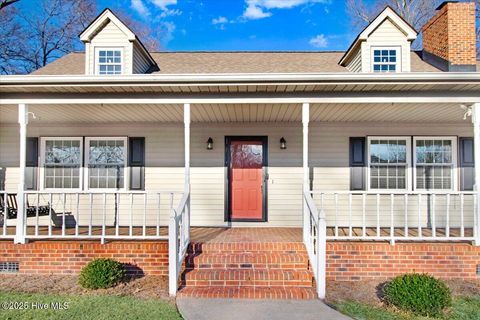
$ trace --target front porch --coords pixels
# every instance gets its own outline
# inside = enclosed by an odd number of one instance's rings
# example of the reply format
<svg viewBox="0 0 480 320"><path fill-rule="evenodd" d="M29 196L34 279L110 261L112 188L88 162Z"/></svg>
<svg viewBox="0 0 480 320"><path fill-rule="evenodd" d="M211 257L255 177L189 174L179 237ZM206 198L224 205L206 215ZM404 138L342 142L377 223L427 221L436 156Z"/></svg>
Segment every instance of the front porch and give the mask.
<svg viewBox="0 0 480 320"><path fill-rule="evenodd" d="M460 139L467 138L476 146L480 146L479 122L463 118L465 112L458 100L444 101L444 97L408 99L395 98L393 103L377 96L375 103L368 103L362 98L327 102L333 98L305 103L272 102L243 100L187 103L154 101L107 99L104 104L86 99L53 99L16 105L6 104L0 107L0 150L1 184L2 211L6 217L0 229L1 237L20 243L46 240L99 241L103 243L134 240L168 242L171 295L176 293L184 257L191 255L191 244L202 243L203 247L227 244L235 249L239 263L253 267L246 273L257 274L246 253L258 243L264 257L269 243L282 249L273 253L283 260L281 250L289 251L292 244L302 246L302 253L307 259L300 272L286 279L306 286L311 274L315 281L313 288L320 297L324 297L324 279L328 277L330 257L338 257L336 245L373 245L422 246L418 243L448 242L454 247L478 241L478 192L463 187L469 175L479 173L479 166L457 162ZM262 164L261 190L264 195L265 221L239 221L231 218L228 190L230 186L226 137L265 137L268 161ZM451 142L448 161L450 176L441 174L441 183L450 186L440 189L416 188L412 172L417 168L412 158L397 165L394 177L378 174L375 187L370 172L383 166L366 161L371 139L385 147L392 138L405 147L408 159L414 155L413 141L435 137ZM78 166L79 175L65 178L65 169L47 183L46 145L55 141L78 142ZM122 145L122 158L116 171L92 176L91 171L107 165L90 163L89 153L97 146L109 147L109 140ZM364 138L362 162L352 161L352 138ZM37 138L37 155L29 157L27 138ZM261 275L260 282L284 277L283 270ZM49 188L48 183L56 183L77 183L77 188ZM139 159L131 159L133 144L139 142L142 149ZM108 187L110 173L117 188L101 188L102 178ZM350 258L340 262L334 277L339 276ZM398 187L381 189L384 183L394 183ZM473 104L473 115L478 114L479 105ZM224 271L225 281L235 281ZM206 147L210 137L214 146ZM469 263L467 274L474 272ZM14 193L16 205L10 198ZM282 137L286 145L279 145Z"/></svg>

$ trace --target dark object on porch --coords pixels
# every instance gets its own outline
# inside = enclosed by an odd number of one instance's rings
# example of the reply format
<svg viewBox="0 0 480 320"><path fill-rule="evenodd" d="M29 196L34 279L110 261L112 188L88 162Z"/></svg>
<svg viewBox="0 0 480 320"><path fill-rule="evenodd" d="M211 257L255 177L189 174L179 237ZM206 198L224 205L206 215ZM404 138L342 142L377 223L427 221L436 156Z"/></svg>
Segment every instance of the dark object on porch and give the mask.
<svg viewBox="0 0 480 320"><path fill-rule="evenodd" d="M451 305L452 301L451 292L444 282L426 274L417 274L407 274L394 278L391 282L386 285L384 290L386 302L402 310L409 311L417 315L433 317L441 315L443 310Z"/></svg>
<svg viewBox="0 0 480 320"><path fill-rule="evenodd" d="M5 200L3 196L0 196L0 214L5 215L5 211L7 211L7 219L16 219L17 217L18 209L17 198L16 194L7 194L7 204L5 204ZM55 214L53 208L52 209L50 203L45 206L31 206L27 199L26 203L27 217L34 217L38 214L40 216L44 216L49 215L51 209L53 216Z"/></svg>
<svg viewBox="0 0 480 320"><path fill-rule="evenodd" d="M82 270L80 276L79 280L79 284L83 287L89 289L105 289L114 286L123 280L125 275L125 270L123 264L115 260L111 259L99 258L101 259L95 259L87 264Z"/></svg>

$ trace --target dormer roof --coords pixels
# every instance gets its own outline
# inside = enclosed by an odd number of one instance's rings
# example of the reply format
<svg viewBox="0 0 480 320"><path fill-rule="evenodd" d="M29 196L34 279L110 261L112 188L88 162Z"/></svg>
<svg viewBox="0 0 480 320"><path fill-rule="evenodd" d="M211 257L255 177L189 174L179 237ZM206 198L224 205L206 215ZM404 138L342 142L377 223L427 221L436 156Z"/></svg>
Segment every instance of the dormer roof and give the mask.
<svg viewBox="0 0 480 320"><path fill-rule="evenodd" d="M417 38L418 33L415 28L399 15L388 5L382 12L380 12L366 28L362 30L339 61L339 64L343 66L349 61L351 57L356 51L362 42L367 40L372 33L387 19L393 23L403 34L405 34L407 40L411 42Z"/></svg>
<svg viewBox="0 0 480 320"><path fill-rule="evenodd" d="M126 36L129 41L137 44L144 53L147 58L152 65L158 68L157 64L143 44L140 40L130 28L124 23L108 8L106 8L80 33L79 37L82 42L87 43L91 41L107 24L111 22L117 26Z"/></svg>

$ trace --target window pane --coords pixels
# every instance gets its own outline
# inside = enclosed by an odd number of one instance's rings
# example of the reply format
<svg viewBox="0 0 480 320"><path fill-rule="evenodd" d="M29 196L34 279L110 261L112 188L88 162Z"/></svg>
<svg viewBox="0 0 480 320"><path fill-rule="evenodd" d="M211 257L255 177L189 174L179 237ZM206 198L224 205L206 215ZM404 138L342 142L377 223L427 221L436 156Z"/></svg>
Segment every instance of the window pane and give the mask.
<svg viewBox="0 0 480 320"><path fill-rule="evenodd" d="M79 188L79 186L81 159L80 140L45 140L44 169L45 175L44 188Z"/></svg>
<svg viewBox="0 0 480 320"><path fill-rule="evenodd" d="M88 160L90 188L109 188L116 189L124 187L124 177L125 158L126 152L124 140L89 140L89 158Z"/></svg>

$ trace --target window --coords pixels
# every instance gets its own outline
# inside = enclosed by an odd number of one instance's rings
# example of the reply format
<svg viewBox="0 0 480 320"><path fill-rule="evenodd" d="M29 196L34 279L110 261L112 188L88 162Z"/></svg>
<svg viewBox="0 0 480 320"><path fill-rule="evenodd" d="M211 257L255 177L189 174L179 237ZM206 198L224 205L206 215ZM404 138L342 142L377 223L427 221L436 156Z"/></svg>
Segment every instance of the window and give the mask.
<svg viewBox="0 0 480 320"><path fill-rule="evenodd" d="M125 188L125 173L127 150L126 152L127 138L86 138L86 164L87 170L86 177L89 189L121 189Z"/></svg>
<svg viewBox="0 0 480 320"><path fill-rule="evenodd" d="M97 53L97 73L100 75L115 75L122 74L122 49L98 49L98 47L96 51Z"/></svg>
<svg viewBox="0 0 480 320"><path fill-rule="evenodd" d="M399 71L398 63L399 59L399 50L396 48L372 48L373 54L373 62L372 64L373 68L373 72L395 72Z"/></svg>
<svg viewBox="0 0 480 320"><path fill-rule="evenodd" d="M417 137L414 139L415 151L415 183L416 189L423 189L427 190L438 189L443 189L450 190L455 189L455 170L456 138L434 137Z"/></svg>
<svg viewBox="0 0 480 320"><path fill-rule="evenodd" d="M370 137L368 140L369 160L368 158L369 186L370 189L408 189L408 173L409 161L410 139L406 137Z"/></svg>
<svg viewBox="0 0 480 320"><path fill-rule="evenodd" d="M42 189L81 189L81 174L82 152L82 138L41 138L41 169L43 180Z"/></svg>

